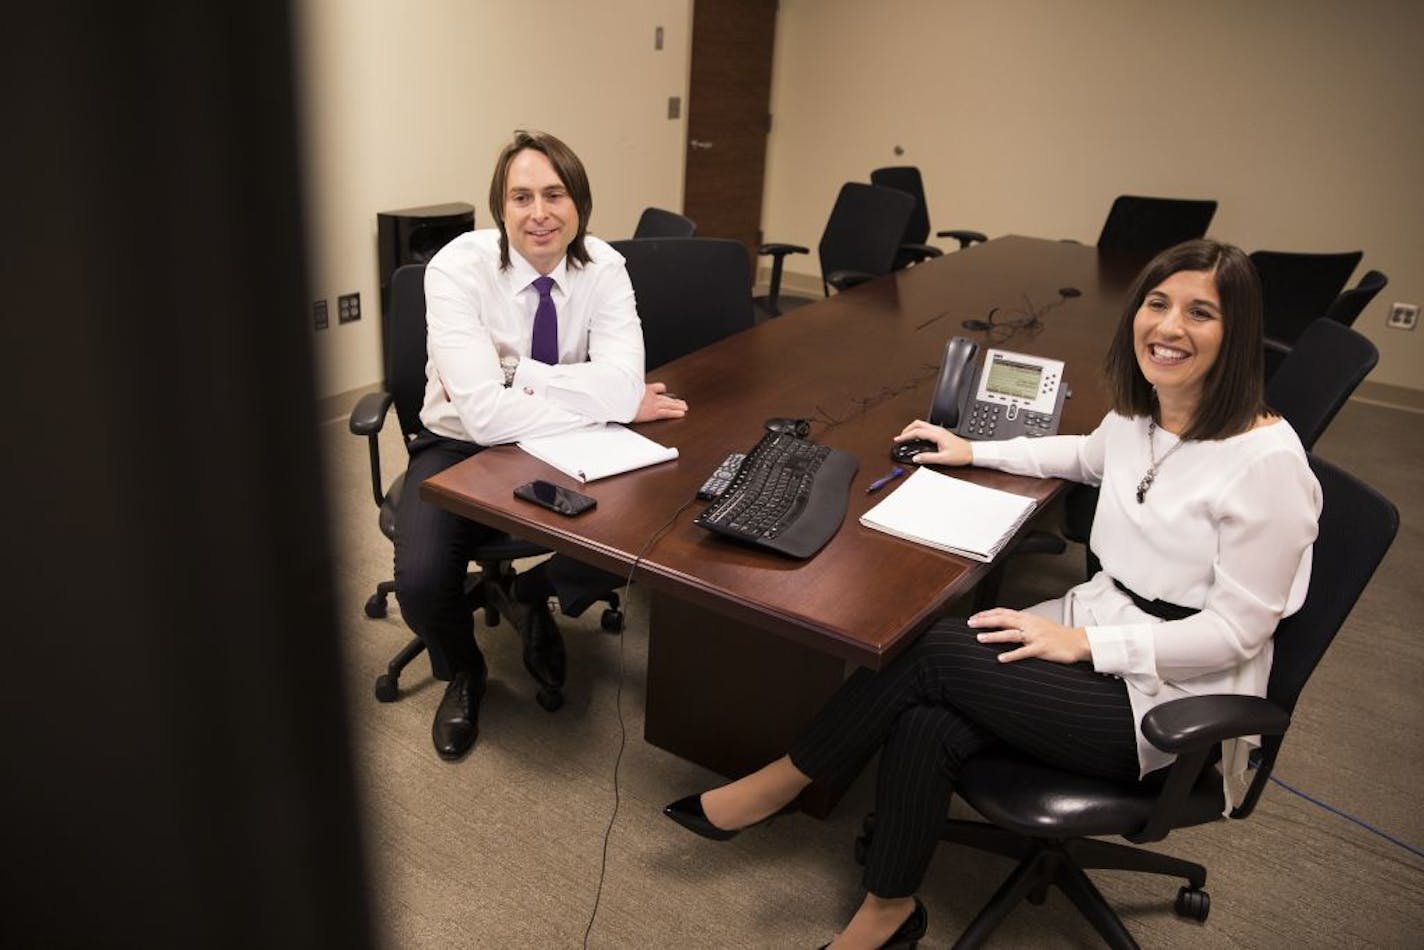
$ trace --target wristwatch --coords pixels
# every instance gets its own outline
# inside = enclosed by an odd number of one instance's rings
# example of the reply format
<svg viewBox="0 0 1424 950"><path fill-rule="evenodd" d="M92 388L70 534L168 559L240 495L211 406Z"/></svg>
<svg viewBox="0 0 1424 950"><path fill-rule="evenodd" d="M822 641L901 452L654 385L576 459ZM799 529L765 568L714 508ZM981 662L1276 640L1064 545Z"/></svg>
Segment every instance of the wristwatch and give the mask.
<svg viewBox="0 0 1424 950"><path fill-rule="evenodd" d="M519 357L511 355L507 355L500 358L500 364L504 377L504 386L507 388L511 387L519 364Z"/></svg>

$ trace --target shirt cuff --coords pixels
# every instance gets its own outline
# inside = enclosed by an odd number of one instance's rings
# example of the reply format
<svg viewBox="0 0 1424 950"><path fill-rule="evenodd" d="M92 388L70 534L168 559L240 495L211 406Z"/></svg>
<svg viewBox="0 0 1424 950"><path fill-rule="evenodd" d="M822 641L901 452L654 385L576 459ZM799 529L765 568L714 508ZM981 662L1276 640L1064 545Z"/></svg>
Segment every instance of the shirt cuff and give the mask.
<svg viewBox="0 0 1424 950"><path fill-rule="evenodd" d="M1129 678L1141 692L1154 696L1161 682L1156 675L1154 640L1146 625L1129 624L1109 626L1089 626L1084 629L1090 645L1093 666L1096 672Z"/></svg>
<svg viewBox="0 0 1424 950"><path fill-rule="evenodd" d="M520 360L510 388L526 395L543 397L555 367L533 359L527 358Z"/></svg>

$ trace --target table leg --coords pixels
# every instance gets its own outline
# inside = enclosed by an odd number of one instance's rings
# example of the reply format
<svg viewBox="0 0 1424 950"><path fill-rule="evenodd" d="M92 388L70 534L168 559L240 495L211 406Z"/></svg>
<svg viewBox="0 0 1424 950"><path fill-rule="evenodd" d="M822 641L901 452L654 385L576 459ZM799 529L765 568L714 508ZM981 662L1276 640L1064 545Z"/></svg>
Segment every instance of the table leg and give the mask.
<svg viewBox="0 0 1424 950"><path fill-rule="evenodd" d="M786 752L788 746L843 681L847 673L845 661L653 591L651 601L645 735L646 741L728 777L739 777L762 766ZM846 789L816 785L801 796L802 810L823 819Z"/></svg>

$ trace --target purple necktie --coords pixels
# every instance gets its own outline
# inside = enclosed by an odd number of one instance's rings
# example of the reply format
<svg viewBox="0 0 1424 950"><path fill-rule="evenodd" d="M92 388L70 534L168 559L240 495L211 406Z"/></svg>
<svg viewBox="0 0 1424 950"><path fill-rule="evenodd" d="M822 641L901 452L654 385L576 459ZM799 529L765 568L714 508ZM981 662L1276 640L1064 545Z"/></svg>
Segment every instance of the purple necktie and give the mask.
<svg viewBox="0 0 1424 950"><path fill-rule="evenodd" d="M555 365L559 362L556 306L550 295L554 280L548 276L540 276L533 281L533 286L540 295L535 313L531 349L531 358L549 365Z"/></svg>

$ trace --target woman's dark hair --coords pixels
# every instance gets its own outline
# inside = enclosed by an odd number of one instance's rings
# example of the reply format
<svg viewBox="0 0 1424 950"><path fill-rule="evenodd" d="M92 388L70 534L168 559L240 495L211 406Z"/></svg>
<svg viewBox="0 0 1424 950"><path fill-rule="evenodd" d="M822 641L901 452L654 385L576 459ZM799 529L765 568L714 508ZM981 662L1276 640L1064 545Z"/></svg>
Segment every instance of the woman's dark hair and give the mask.
<svg viewBox="0 0 1424 950"><path fill-rule="evenodd" d="M573 150L555 137L544 132L516 130L513 140L503 148L496 162L490 188L490 208L500 232L499 240L501 269L507 269L510 265L508 242L503 213L509 163L519 152L529 149L540 152L547 157L568 193L578 214L578 231L566 250L567 256L577 264L586 264L590 260L584 241L592 209L592 197L587 175L582 163Z"/></svg>
<svg viewBox="0 0 1424 950"><path fill-rule="evenodd" d="M1148 293L1179 271L1203 271L1213 274L1221 307L1223 334L1220 352L1204 378L1201 401L1182 438L1200 440L1218 440L1249 430L1267 409L1264 394L1263 310L1259 280L1249 257L1237 247L1203 238L1181 243L1158 254L1139 274L1130 292L1104 365L1114 410L1127 416L1157 415L1155 395L1137 363L1134 335L1134 319Z"/></svg>

